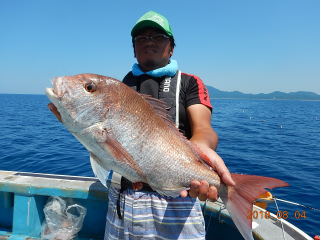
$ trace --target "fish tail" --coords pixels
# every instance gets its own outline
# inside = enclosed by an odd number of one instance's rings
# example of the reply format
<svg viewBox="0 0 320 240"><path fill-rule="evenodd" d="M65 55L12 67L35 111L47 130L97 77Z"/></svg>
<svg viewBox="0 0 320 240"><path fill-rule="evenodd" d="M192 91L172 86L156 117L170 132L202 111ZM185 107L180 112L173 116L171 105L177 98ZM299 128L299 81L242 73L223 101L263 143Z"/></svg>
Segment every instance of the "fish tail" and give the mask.
<svg viewBox="0 0 320 240"><path fill-rule="evenodd" d="M252 213L253 206L253 202L261 195L267 192L266 188L272 189L276 187L280 187L289 186L289 184L281 180L273 178L258 176L238 174L231 174L232 178L235 182L235 186L231 187L224 184L220 185L219 194L225 205L228 211L239 231L246 240L253 240L252 231L252 218L248 217L249 214Z"/></svg>

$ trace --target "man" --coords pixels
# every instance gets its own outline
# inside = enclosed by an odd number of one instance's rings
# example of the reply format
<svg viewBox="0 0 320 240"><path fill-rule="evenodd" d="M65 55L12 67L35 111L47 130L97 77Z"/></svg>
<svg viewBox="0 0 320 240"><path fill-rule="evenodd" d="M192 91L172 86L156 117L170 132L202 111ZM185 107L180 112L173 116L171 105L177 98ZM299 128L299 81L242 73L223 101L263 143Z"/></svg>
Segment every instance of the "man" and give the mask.
<svg viewBox="0 0 320 240"><path fill-rule="evenodd" d="M140 93L150 95L167 103L170 118L187 138L198 146L210 159L225 184L233 186L234 183L223 161L215 152L218 144L218 137L211 125L211 106L209 96L205 86L198 77L187 74L182 74L178 71L177 62L171 59L175 45L172 30L166 18L157 13L150 11L141 17L133 28L131 33L134 50L134 56L139 64L134 64L132 71L127 74L123 82ZM109 205L105 235L105 239L139 239L143 238L154 239L205 239L204 223L198 199L203 200L209 199L213 201L217 201L217 188L209 186L208 181L193 181L189 191L184 190L180 192L181 197L176 198L166 197L154 192L146 183L140 191L134 190L130 181L122 177L121 184L121 189L111 187L109 193ZM53 108L53 113L59 118L59 113Z"/></svg>

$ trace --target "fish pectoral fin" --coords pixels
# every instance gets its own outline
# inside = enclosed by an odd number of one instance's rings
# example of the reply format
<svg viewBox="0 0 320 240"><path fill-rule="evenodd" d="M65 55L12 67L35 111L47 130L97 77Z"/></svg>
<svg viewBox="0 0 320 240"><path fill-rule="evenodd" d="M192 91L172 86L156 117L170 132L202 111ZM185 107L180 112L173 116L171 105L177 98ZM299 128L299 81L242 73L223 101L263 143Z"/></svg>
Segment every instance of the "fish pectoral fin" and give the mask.
<svg viewBox="0 0 320 240"><path fill-rule="evenodd" d="M111 134L106 131L105 134L106 139L104 143L99 143L112 155L114 159L117 159L120 163L125 165L129 168L133 170L135 172L140 176L143 182L147 182L147 181L146 177L141 168L135 161L133 158L122 145L121 143L114 138Z"/></svg>
<svg viewBox="0 0 320 240"><path fill-rule="evenodd" d="M109 188L111 180L113 173L113 171L107 168L103 165L101 160L92 153L90 151L90 161L93 171L95 175L106 188Z"/></svg>
<svg viewBox="0 0 320 240"><path fill-rule="evenodd" d="M189 188L185 188L171 189L163 189L157 188L152 186L153 190L158 192L160 195L164 196L171 197L175 198L180 196L181 189L182 190L189 190Z"/></svg>

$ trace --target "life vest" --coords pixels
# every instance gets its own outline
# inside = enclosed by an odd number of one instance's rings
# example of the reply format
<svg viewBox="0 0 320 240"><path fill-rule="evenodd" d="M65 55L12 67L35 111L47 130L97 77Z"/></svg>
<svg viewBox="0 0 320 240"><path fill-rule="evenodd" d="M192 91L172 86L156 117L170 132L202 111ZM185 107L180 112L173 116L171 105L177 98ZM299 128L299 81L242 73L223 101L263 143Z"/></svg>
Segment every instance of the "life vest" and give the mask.
<svg viewBox="0 0 320 240"><path fill-rule="evenodd" d="M181 71L177 70L176 74L172 77L167 76L159 83L158 92L158 99L166 103L169 116L170 120L175 123L176 127L179 128L179 104L181 84ZM151 90L149 91L140 92L140 85L142 84L139 80L139 76L134 76L130 71L123 81L124 83L134 90L140 93L149 95L153 95ZM151 76L149 80L148 77L144 82L145 85L147 81L154 81Z"/></svg>

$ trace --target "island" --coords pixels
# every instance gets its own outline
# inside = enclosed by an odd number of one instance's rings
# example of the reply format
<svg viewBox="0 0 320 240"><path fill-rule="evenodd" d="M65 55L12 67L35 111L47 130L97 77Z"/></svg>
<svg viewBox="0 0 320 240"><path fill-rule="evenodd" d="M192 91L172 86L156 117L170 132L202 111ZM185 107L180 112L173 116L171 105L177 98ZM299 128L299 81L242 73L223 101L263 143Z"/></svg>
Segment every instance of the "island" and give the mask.
<svg viewBox="0 0 320 240"><path fill-rule="evenodd" d="M316 94L317 93L302 91L286 93L278 91L275 91L271 93L266 94L262 93L258 94L247 94L237 91L227 92L229 91L222 91L215 88L211 86L206 86L209 94L210 98L239 99L247 99L280 100L307 100L320 101L320 95Z"/></svg>

